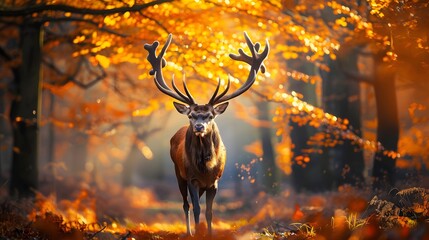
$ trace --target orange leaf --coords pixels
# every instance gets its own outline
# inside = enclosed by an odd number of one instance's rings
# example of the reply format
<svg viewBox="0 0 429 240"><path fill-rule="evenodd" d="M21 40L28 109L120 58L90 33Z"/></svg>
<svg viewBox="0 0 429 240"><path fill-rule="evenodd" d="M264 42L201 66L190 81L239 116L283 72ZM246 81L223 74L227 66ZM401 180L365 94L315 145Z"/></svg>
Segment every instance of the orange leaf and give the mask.
<svg viewBox="0 0 429 240"><path fill-rule="evenodd" d="M292 218L292 220L297 221L299 221L303 219L304 218L304 214L301 210L299 204L295 204L295 208Z"/></svg>

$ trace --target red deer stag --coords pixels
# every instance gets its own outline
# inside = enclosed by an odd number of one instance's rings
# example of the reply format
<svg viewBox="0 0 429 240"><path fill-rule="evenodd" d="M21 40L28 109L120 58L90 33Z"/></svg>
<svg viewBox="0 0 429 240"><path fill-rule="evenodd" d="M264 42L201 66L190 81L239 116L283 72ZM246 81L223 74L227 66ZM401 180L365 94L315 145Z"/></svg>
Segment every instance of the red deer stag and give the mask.
<svg viewBox="0 0 429 240"><path fill-rule="evenodd" d="M173 77L172 84L173 90L168 86L164 80L162 72L162 68L166 66L166 61L163 57L172 40L172 34L169 35L166 43L157 57L155 52L160 42L156 41L152 44L145 44L144 48L149 52L147 59L153 67L149 74L154 75L155 84L160 91L183 103L173 102L173 103L178 112L188 116L190 122L189 126L185 126L178 130L176 134L171 138L170 143L171 147L170 154L175 166L175 170L180 191L183 198L183 207L186 218L187 234L191 236L189 205L187 195L189 191L194 213L195 224L199 225L200 207L199 199L205 191L206 193L206 217L209 235L211 235L212 207L213 201L217 191L218 185L218 181L222 175L225 166L226 154L225 148L221 139L217 125L214 121L215 117L223 113L226 109L228 105L227 101L240 95L249 89L254 82L258 71L265 72L265 68L263 62L267 56L269 51L268 40L262 53L258 53L260 47L259 43L253 44L248 35L244 33L247 44L250 49L251 56L246 54L241 48L238 55L230 54L231 59L248 63L251 67L249 75L246 81L241 87L231 94L227 95L230 85L230 78L225 89L225 90L218 95L220 84L220 79L208 104L200 105L195 102L183 80L183 85L185 93L181 92L176 86Z"/></svg>

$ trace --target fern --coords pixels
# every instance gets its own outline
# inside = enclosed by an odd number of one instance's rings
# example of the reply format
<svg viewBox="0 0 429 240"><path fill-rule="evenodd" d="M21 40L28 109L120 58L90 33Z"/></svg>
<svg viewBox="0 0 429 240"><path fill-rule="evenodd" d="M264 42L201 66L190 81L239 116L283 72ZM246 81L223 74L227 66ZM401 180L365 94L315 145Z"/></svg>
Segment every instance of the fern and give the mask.
<svg viewBox="0 0 429 240"><path fill-rule="evenodd" d="M390 228L396 226L402 226L413 227L421 220L426 221L429 214L429 190L427 189L414 187L399 191L396 193L391 201L379 199L376 195L369 203L369 205L375 207L375 212L383 228Z"/></svg>

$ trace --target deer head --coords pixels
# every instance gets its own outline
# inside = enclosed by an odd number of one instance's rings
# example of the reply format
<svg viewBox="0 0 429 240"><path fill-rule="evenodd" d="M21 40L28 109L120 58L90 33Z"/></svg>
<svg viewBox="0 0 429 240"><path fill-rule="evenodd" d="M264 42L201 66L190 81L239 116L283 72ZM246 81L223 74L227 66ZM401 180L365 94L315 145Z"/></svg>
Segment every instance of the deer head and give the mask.
<svg viewBox="0 0 429 240"><path fill-rule="evenodd" d="M154 75L154 81L159 90L165 94L179 101L173 103L177 111L182 114L187 115L189 119L194 133L198 136L204 137L212 128L215 117L223 113L226 109L228 105L227 101L240 95L249 89L255 81L257 72L261 69L261 73L266 71L263 62L269 54L269 44L266 39L266 45L262 53L258 53L260 47L260 43L253 43L245 31L244 36L252 56L247 55L242 49L239 49L239 54L230 54L229 56L234 60L241 61L247 63L251 66L250 72L248 77L244 84L238 89L232 93L227 95L230 85L230 78L225 89L219 95L220 81L218 78L218 83L214 93L208 103L203 105L197 104L188 89L185 80L183 80L183 86L185 93L182 93L175 84L173 76L172 81L173 90L167 85L163 77L162 68L166 66L166 61L164 55L172 40L172 34L169 34L168 38L159 55L157 57L155 52L160 42L156 41L152 44L145 44L144 47L149 53L147 59L154 68L150 71L150 75Z"/></svg>

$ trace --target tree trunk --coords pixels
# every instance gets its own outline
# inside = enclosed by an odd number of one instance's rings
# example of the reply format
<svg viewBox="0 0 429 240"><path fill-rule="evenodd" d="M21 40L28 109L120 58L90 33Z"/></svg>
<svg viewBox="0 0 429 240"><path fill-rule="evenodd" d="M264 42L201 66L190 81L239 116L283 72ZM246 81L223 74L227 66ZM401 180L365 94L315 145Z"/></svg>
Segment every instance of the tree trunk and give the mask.
<svg viewBox="0 0 429 240"><path fill-rule="evenodd" d="M309 146L307 143L311 136L312 136L318 131L313 127L306 125L301 126L297 123L292 121L290 122L291 130L290 136L294 146L292 150L293 154L292 175L291 173L293 187L297 191L308 191L317 192L330 190L332 185L331 172L329 164L329 160L326 156L326 154L312 153L305 153L305 150L316 148L313 146ZM289 82L290 84L290 91L294 90L295 91L303 94L304 98L303 100L313 105L317 105L316 92L316 85L291 79ZM300 164L295 160L297 156L307 156L311 158L310 162L304 164ZM309 70L304 68L305 72L312 72ZM306 65L307 68L311 67Z"/></svg>
<svg viewBox="0 0 429 240"><path fill-rule="evenodd" d="M322 75L323 79L323 94L325 111L344 119L349 119L349 126L357 136L361 136L360 101L360 89L359 82L355 79L348 78L343 71L357 72L357 53L348 50L348 54L343 54L343 58L336 61L330 61L330 71ZM343 143L339 144L332 148L325 149L329 154L333 167L334 183L337 187L345 184L358 185L362 185L364 181L363 173L364 169L363 149L355 145L351 140L343 139ZM341 60L341 66L339 63Z"/></svg>
<svg viewBox="0 0 429 240"><path fill-rule="evenodd" d="M10 191L10 195L17 198L34 197L35 191L38 185L38 168L37 164L39 127L41 103L41 55L43 40L43 34L41 24L23 24L20 30L20 34L22 55L22 60L18 75L15 79L15 83L17 88L17 94L13 100L10 114L13 128L13 159L11 172Z"/></svg>
<svg viewBox="0 0 429 240"><path fill-rule="evenodd" d="M279 189L278 187L277 168L275 162L275 157L274 148L272 143L272 139L271 128L262 126L259 128L262 145L263 155L262 168L263 178L262 182L267 192L273 194L277 193ZM257 103L258 111L259 109L258 119L263 122L270 122L271 120L268 102L262 101Z"/></svg>
<svg viewBox="0 0 429 240"><path fill-rule="evenodd" d="M340 160L340 166L341 174L337 176L337 180L338 185L348 184L356 186L363 186L364 182L364 178L363 174L365 166L363 153L363 149L355 143L350 140L345 140L343 146L342 153L343 151L343 156ZM360 137L362 136L361 129L361 123L360 114L361 110L360 97L360 87L358 82L353 81L349 80L347 86L347 91L346 108L343 113L339 115L341 118L345 118L349 120L349 125L357 136Z"/></svg>
<svg viewBox="0 0 429 240"><path fill-rule="evenodd" d="M12 162L12 143L13 139L12 132L12 127L10 123L10 119L7 115L10 110L7 106L9 103L7 96L8 92L11 88L13 76L17 75L19 70L16 66L11 68L12 75L12 79L2 79L2 82L0 82L0 184L4 184L8 181L8 177L10 173L10 166ZM12 61L12 58L4 52L0 53L6 62ZM4 51L1 48L0 51Z"/></svg>
<svg viewBox="0 0 429 240"><path fill-rule="evenodd" d="M52 192L57 192L57 173L55 155L55 141L56 143L55 134L55 126L52 120L50 120L45 127L45 130L41 129L40 132L46 131L46 136L39 137L41 142L45 143L41 151L46 151L46 160L42 163L43 159L38 160L38 164L47 164L48 168L48 172L46 178L40 181L46 180L50 186ZM42 109L42 112L46 111L45 117L49 119L53 119L55 114L55 95L49 90L44 94L46 98L42 99L43 104L48 104L48 107ZM43 133L39 134L43 135Z"/></svg>
<svg viewBox="0 0 429 240"><path fill-rule="evenodd" d="M132 181L135 171L137 164L137 160L143 158L143 156L140 151L136 143L133 143L130 149L130 151L123 165L122 180L122 186L124 187L128 187L133 185L133 181Z"/></svg>
<svg viewBox="0 0 429 240"><path fill-rule="evenodd" d="M2 86L2 84L0 81L0 184L2 184L4 179L3 178L3 170L2 165L5 157L4 153L7 145L6 144L6 117L5 103L5 99L6 87Z"/></svg>
<svg viewBox="0 0 429 240"><path fill-rule="evenodd" d="M43 34L41 24L33 24L23 24L20 30L21 47L22 51L22 62L15 80L15 86L17 90L15 98L12 103L10 115L13 129L13 159L11 172L10 191L11 196L19 198L33 197L38 186L38 167L37 163L38 151L38 132L40 111L41 95L41 49L43 41Z"/></svg>
<svg viewBox="0 0 429 240"><path fill-rule="evenodd" d="M379 149L375 155L373 165L373 175L374 179L373 186L374 189L388 189L394 186L395 180L395 172L396 156L392 157L385 154L383 151L390 151L397 152L397 148L399 135L399 123L397 105L397 101L395 83L395 74L393 69L385 63L383 62L382 57L378 57L375 64L376 64L374 88L376 101L377 113L377 141L382 145L384 149Z"/></svg>
<svg viewBox="0 0 429 240"><path fill-rule="evenodd" d="M55 162L54 156L55 142L55 126L52 121L49 121L47 128L48 134L48 146L45 147L48 149L47 156L47 161L50 166L51 171ZM55 95L50 91L47 92L49 99L49 112L49 116L47 116L51 119L54 118L55 102ZM53 173L53 171L50 172Z"/></svg>
<svg viewBox="0 0 429 240"><path fill-rule="evenodd" d="M82 132L78 131L73 134L74 139L73 140L73 144L72 148L76 152L71 160L68 164L70 168L70 174L71 174L81 180L82 180L87 172L86 169L86 165L88 157L88 150L89 136L86 132Z"/></svg>

